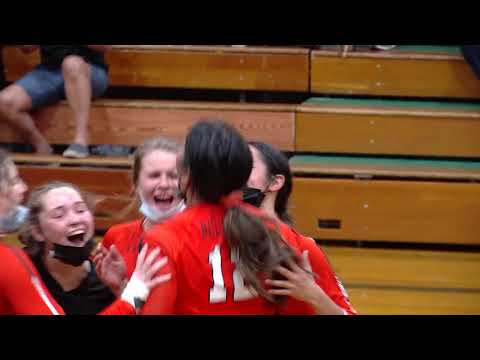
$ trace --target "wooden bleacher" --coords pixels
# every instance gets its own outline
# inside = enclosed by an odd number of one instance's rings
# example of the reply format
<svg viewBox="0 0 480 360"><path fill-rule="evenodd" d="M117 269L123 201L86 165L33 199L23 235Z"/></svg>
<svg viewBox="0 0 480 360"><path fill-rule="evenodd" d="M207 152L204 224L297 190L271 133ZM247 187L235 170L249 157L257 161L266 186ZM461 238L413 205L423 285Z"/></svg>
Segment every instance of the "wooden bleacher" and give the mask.
<svg viewBox="0 0 480 360"><path fill-rule="evenodd" d="M92 144L136 145L151 137L162 135L182 141L188 127L200 117L222 118L237 126L249 140L265 141L294 154L291 163L295 178L291 206L299 230L321 242L334 268L349 290L352 302L361 314L480 314L480 276L478 221L480 213L480 84L455 47L403 46L388 52L354 52L342 59L336 50L315 50L286 48L171 45L117 45L108 56L112 86L151 88L277 92L291 92L314 98L289 105L192 101L100 100L93 104L91 127ZM130 158L93 158L77 160L21 154L15 154L14 159L19 166L21 175L31 187L53 180L73 181L97 196L96 222L100 234L116 223L138 216L135 209L123 219L114 217L131 202ZM38 111L34 118L51 143L67 144L73 136L72 116L65 103ZM38 62L38 55L24 56L14 49L7 49L5 56L8 80L15 80ZM20 142L19 138L0 123L0 142ZM384 97L403 97L416 99L388 100ZM357 98L358 95L383 98Z"/></svg>
<svg viewBox="0 0 480 360"><path fill-rule="evenodd" d="M301 156L291 159L292 169L295 175L294 188L291 203L293 215L301 232L320 240L338 240L404 243L480 245L480 233L476 232L480 210L480 162L436 161L426 161L389 159L307 156Z"/></svg>
<svg viewBox="0 0 480 360"><path fill-rule="evenodd" d="M366 154L453 157L480 157L480 104L432 102L419 101L332 98L311 98L296 110L296 152L305 152L347 154Z"/></svg>
<svg viewBox="0 0 480 360"><path fill-rule="evenodd" d="M132 188L131 173L131 159L125 158L100 159L95 157L79 160L65 159L59 156L38 157L20 154L13 154L13 160L17 163L20 175L29 186L33 188L52 181L62 181L76 184L93 196L96 202L95 215L96 228L98 233L103 233L115 224L138 218L139 214L135 208L127 213L123 213L135 199L131 195Z"/></svg>
<svg viewBox="0 0 480 360"><path fill-rule="evenodd" d="M310 62L308 49L288 48L254 47L241 48L226 46L161 45L114 45L114 49L107 54L107 61L110 65L110 85L115 86L214 89L309 92L309 66ZM5 48L5 63L7 79L13 82L39 62L39 54L23 55L17 48Z"/></svg>
<svg viewBox="0 0 480 360"><path fill-rule="evenodd" d="M174 88L256 91L276 91L348 96L357 95L411 97L480 99L480 85L473 72L463 58L458 47L446 46L402 46L387 52L350 52L347 58L340 57L337 50L312 50L295 47L248 47L177 45L114 45L114 49L106 56L110 67L110 82L111 86ZM8 81L14 81L40 62L38 53L24 55L18 49L8 47L3 50Z"/></svg>
<svg viewBox="0 0 480 360"><path fill-rule="evenodd" d="M101 100L94 103L91 110L90 131L91 144L133 145L137 146L149 138L157 136L166 136L182 142L188 130L197 119L206 118L225 119L230 123L236 126L250 140L261 140L269 142L286 151L294 151L294 113L295 107L290 105L275 105L255 104L154 101ZM74 136L74 122L71 110L65 102L57 105L40 109L34 116L39 129L52 144L68 144ZM22 142L21 138L4 124L0 123L0 142Z"/></svg>
<svg viewBox="0 0 480 360"><path fill-rule="evenodd" d="M394 50L385 52L350 52L346 59L339 56L338 51L330 50L323 50L313 51L311 55L311 91L315 94L336 94L349 96L356 95L440 98L455 98L480 99L480 83L462 56L458 47L440 46L400 46Z"/></svg>

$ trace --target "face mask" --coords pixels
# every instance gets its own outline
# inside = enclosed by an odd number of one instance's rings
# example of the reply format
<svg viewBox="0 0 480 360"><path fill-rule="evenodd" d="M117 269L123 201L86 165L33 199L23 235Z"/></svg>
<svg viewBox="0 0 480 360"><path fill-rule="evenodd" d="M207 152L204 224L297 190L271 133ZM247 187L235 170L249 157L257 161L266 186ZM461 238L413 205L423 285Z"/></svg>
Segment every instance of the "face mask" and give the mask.
<svg viewBox="0 0 480 360"><path fill-rule="evenodd" d="M153 208L145 201L141 197L142 204L139 210L148 220L152 222L157 224L165 221L182 212L186 207L184 201L180 201L177 205L165 211L159 211Z"/></svg>
<svg viewBox="0 0 480 360"><path fill-rule="evenodd" d="M260 207L264 200L266 195L261 190L247 187L243 189L243 200L244 202L249 204L258 208Z"/></svg>
<svg viewBox="0 0 480 360"><path fill-rule="evenodd" d="M20 226L25 222L30 212L28 208L22 206L18 206L13 209L4 217L0 217L0 232L7 233L13 233L19 230Z"/></svg>
<svg viewBox="0 0 480 360"><path fill-rule="evenodd" d="M81 266L84 262L88 260L94 248L94 241L90 240L84 247L74 247L55 244L53 249L50 253L50 256L66 264L77 267Z"/></svg>

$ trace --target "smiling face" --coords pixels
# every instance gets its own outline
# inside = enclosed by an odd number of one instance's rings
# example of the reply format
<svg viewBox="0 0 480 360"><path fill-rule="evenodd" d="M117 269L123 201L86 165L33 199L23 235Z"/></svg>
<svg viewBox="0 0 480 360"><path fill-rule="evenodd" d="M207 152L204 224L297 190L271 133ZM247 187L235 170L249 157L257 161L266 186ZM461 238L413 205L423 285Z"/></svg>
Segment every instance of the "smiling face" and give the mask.
<svg viewBox="0 0 480 360"><path fill-rule="evenodd" d="M26 193L28 189L25 183L19 176L17 168L12 164L7 166L5 174L6 174L6 179L3 179L1 188L2 190L0 196L4 201L7 204L11 207L20 205L23 201Z"/></svg>
<svg viewBox="0 0 480 360"><path fill-rule="evenodd" d="M49 191L42 196L41 201L41 211L38 217L38 224L32 232L37 241L44 242L50 247L54 244L75 247L82 247L86 245L88 241L92 239L94 234L94 223L93 216L85 201L82 197L75 189L68 187L60 187Z"/></svg>
<svg viewBox="0 0 480 360"><path fill-rule="evenodd" d="M177 154L162 150L153 150L143 157L138 180L137 191L141 198L152 208L161 213L167 211L178 204L181 200L178 195L178 175L176 166Z"/></svg>

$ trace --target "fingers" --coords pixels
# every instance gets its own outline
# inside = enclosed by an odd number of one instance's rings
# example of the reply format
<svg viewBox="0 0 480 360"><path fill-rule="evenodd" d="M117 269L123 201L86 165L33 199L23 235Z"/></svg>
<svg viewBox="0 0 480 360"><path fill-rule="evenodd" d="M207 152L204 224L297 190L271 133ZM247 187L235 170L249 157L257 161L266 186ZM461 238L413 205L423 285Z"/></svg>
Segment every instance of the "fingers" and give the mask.
<svg viewBox="0 0 480 360"><path fill-rule="evenodd" d="M107 268L111 265L113 258L112 260L112 256L111 252L107 252L109 253L103 258L102 264L102 268Z"/></svg>
<svg viewBox="0 0 480 360"><path fill-rule="evenodd" d="M96 272L101 276L103 272L104 268L105 258L105 256L103 252L99 252L93 259L93 261L95 268Z"/></svg>
<svg viewBox="0 0 480 360"><path fill-rule="evenodd" d="M137 259L137 267L139 264L143 264L144 260L148 250L148 244L145 244L142 248L142 249Z"/></svg>
<svg viewBox="0 0 480 360"><path fill-rule="evenodd" d="M168 263L168 259L165 257L154 263L151 267L146 270L146 273L147 277L152 277L162 268Z"/></svg>
<svg viewBox="0 0 480 360"><path fill-rule="evenodd" d="M155 287L167 282L170 280L171 280L172 276L171 274L168 274L164 275L156 277L150 281L148 285L149 285L150 289L155 288Z"/></svg>
<svg viewBox="0 0 480 360"><path fill-rule="evenodd" d="M153 262L157 257L160 253L160 249L159 248L155 248L147 257L144 263L144 267L145 266L149 268L151 267Z"/></svg>
<svg viewBox="0 0 480 360"><path fill-rule="evenodd" d="M109 251L101 244L103 243L99 243L95 250L93 254L95 255L93 256L96 256L100 254L106 255L105 254Z"/></svg>
<svg viewBox="0 0 480 360"><path fill-rule="evenodd" d="M301 263L302 261L302 267L306 270L310 272L312 272L313 271L309 260L309 251L307 250L302 253Z"/></svg>
<svg viewBox="0 0 480 360"><path fill-rule="evenodd" d="M99 277L102 278L103 276L103 260L99 260L101 261L94 262L95 268L95 270Z"/></svg>
<svg viewBox="0 0 480 360"><path fill-rule="evenodd" d="M270 295L285 296L292 296L292 292L289 290L284 290L270 289L272 290L268 290L268 292Z"/></svg>
<svg viewBox="0 0 480 360"><path fill-rule="evenodd" d="M103 254L98 254L94 256L92 261L96 267L102 262L104 258Z"/></svg>
<svg viewBox="0 0 480 360"><path fill-rule="evenodd" d="M283 267L278 267L274 270L281 275L282 275L286 278L290 280L294 278L295 274L293 273L289 270Z"/></svg>
<svg viewBox="0 0 480 360"><path fill-rule="evenodd" d="M111 257L113 260L117 260L122 258L122 256L115 245L113 245L110 247L110 251Z"/></svg>
<svg viewBox="0 0 480 360"><path fill-rule="evenodd" d="M295 285L288 281L269 280L266 280L266 284L276 288L291 289L295 288Z"/></svg>
<svg viewBox="0 0 480 360"><path fill-rule="evenodd" d="M293 273L299 273L303 271L297 264L295 261L291 260L290 259L287 263L290 269Z"/></svg>
<svg viewBox="0 0 480 360"><path fill-rule="evenodd" d="M163 267L167 264L168 260L167 258L158 259L160 255L160 248L156 248L151 251L147 256L148 247L149 246L145 245L141 252L137 261L137 265L135 271L138 277L143 279L146 281L151 281L155 274Z"/></svg>

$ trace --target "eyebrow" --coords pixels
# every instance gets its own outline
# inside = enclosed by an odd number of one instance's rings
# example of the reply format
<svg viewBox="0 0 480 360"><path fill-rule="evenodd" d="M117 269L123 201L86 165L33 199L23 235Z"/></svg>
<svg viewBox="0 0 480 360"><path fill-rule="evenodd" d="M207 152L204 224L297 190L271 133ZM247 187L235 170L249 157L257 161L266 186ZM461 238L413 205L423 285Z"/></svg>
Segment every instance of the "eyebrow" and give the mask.
<svg viewBox="0 0 480 360"><path fill-rule="evenodd" d="M50 211L61 210L65 209L65 206L61 205L62 206L59 206L50 210ZM86 202L84 201L80 201L75 203L74 202L73 206L82 205L86 205Z"/></svg>
<svg viewBox="0 0 480 360"><path fill-rule="evenodd" d="M65 208L64 206L61 206L48 210L48 212L54 212L60 210L64 210Z"/></svg>

